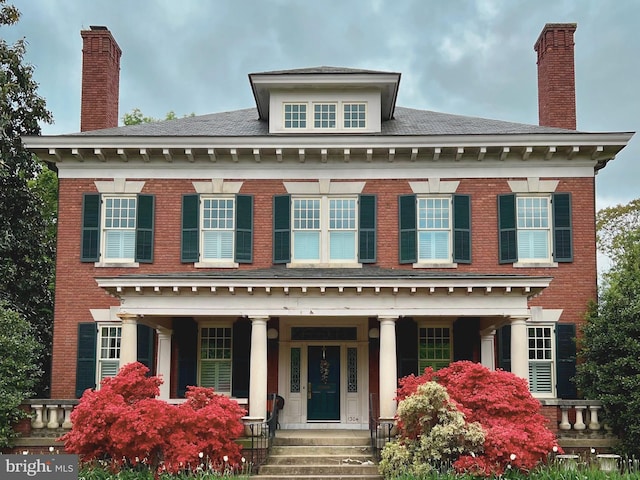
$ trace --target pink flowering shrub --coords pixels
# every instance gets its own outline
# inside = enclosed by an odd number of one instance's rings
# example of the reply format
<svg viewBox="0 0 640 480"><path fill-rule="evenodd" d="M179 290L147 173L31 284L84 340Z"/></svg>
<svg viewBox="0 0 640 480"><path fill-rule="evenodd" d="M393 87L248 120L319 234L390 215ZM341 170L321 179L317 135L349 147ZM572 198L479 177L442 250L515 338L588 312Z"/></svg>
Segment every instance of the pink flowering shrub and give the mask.
<svg viewBox="0 0 640 480"><path fill-rule="evenodd" d="M147 376L148 368L139 363L132 363L123 367L115 377L104 379L98 391L86 390L71 415L73 426L70 432L61 437L67 452L79 454L83 461L100 460L109 460L116 468L146 464L155 471L166 471L173 473L199 466L206 458L209 468L218 466L221 471L228 466L241 463L241 447L234 441L243 432L242 417L246 413L237 403L209 388L189 387L186 402L179 405L172 405L156 398L162 380L154 376Z"/></svg>
<svg viewBox="0 0 640 480"><path fill-rule="evenodd" d="M557 444L555 436L546 426L547 420L540 412L541 407L539 402L531 396L526 381L509 372L501 370L492 371L477 363L466 361L460 361L436 372L429 368L420 376L411 375L400 380L397 399L400 401L416 392L419 385L434 380L446 388L451 400L464 415L467 422L478 422L486 433L482 452L477 452L475 456L467 454L461 455L454 464L457 471L483 475L502 474L509 464L514 469L529 470L544 460Z"/></svg>

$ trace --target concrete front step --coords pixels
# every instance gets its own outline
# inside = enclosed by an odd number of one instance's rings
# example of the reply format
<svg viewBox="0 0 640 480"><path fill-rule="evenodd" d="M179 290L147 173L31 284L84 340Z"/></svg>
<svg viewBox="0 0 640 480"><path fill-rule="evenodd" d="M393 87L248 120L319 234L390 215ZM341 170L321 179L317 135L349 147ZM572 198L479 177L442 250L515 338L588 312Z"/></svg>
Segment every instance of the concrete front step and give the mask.
<svg viewBox="0 0 640 480"><path fill-rule="evenodd" d="M265 464L260 467L259 474L252 477L261 480L323 480L340 478L350 480L381 480L379 473L371 452L369 435L367 431L313 430L289 431L279 430L276 435L271 452Z"/></svg>

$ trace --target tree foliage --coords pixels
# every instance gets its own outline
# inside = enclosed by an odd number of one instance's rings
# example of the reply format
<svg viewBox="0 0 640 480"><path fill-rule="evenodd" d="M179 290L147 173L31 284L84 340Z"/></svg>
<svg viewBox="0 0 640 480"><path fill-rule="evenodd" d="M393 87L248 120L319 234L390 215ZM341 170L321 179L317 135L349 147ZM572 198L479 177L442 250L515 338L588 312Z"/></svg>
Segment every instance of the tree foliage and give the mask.
<svg viewBox="0 0 640 480"><path fill-rule="evenodd" d="M600 294L599 302L591 305L587 313L580 346L581 363L578 365L577 384L583 391L586 397L602 401L605 410L604 419L623 442L623 447L629 454L640 455L640 228L626 233L621 237L617 247L616 260L611 269L604 275L605 287Z"/></svg>
<svg viewBox="0 0 640 480"><path fill-rule="evenodd" d="M45 100L37 94L37 84L33 78L34 66L25 63L26 43L23 38L10 46L0 35L0 127L2 134L0 138L0 298L22 314L34 326L39 342L47 347L39 363L46 367L52 338L54 258L54 236L51 215L47 216L43 206L48 204L32 186L45 167L38 159L24 148L20 136L40 134L40 122L51 122L51 115L46 108ZM6 4L6 0L0 0L0 28L6 28L19 20L20 13L14 6ZM38 388L40 394L46 394L44 384Z"/></svg>
<svg viewBox="0 0 640 480"><path fill-rule="evenodd" d="M6 303L0 301L0 448L8 447L16 436L13 427L18 421L27 416L25 411L20 408L21 401L33 394L36 385L41 372L37 366L37 361L40 351L40 347L33 334L33 327L17 312L8 307Z"/></svg>
<svg viewBox="0 0 640 480"><path fill-rule="evenodd" d="M598 211L596 224L598 248L603 254L615 261L620 255L624 254L626 241L625 238L628 233L640 230L640 197L628 203L605 208Z"/></svg>
<svg viewBox="0 0 640 480"><path fill-rule="evenodd" d="M400 380L400 387L397 394L400 404L420 390L422 385L434 381L443 386L452 401L468 423L478 422L484 433L484 442L481 449L457 456L453 465L457 470L471 473L475 475L501 475L507 467L522 470L529 470L545 460L557 445L555 436L547 427L547 420L540 412L540 403L532 397L526 381L509 372L500 370L492 371L477 363L466 361L460 361L436 372L428 367L422 376L411 375ZM428 412L432 407L425 406L423 411ZM399 425L405 421L399 417Z"/></svg>
<svg viewBox="0 0 640 480"><path fill-rule="evenodd" d="M162 380L155 376L147 376L149 369L140 363L135 362L124 366L115 377L104 379L98 391L86 390L71 415L72 430L60 439L65 442L65 451L80 454L85 462L93 460L109 460L116 469L131 466L146 465L153 471L174 473L196 468L206 461L208 470L224 472L231 466L240 465L241 457L240 446L234 441L243 431L242 416L246 413L236 402L221 394L216 394L211 388L189 387L184 404L173 405L156 398Z"/></svg>
<svg viewBox="0 0 640 480"><path fill-rule="evenodd" d="M144 115L140 109L134 108L132 111L124 114L122 119L125 126L138 125L144 123L151 123L160 121L165 120L173 120L178 118L174 111L169 111L166 115L164 119L159 119L152 117ZM192 113L189 115L185 115L182 117L193 116L196 114Z"/></svg>

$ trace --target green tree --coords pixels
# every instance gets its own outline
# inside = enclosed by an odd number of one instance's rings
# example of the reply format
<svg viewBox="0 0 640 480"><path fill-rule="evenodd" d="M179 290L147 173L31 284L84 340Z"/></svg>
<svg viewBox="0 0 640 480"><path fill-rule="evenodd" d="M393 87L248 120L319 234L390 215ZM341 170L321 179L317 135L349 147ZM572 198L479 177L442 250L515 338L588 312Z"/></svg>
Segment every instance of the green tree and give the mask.
<svg viewBox="0 0 640 480"><path fill-rule="evenodd" d="M581 362L578 366L577 383L587 398L601 400L604 406L604 418L621 440L623 448L628 454L640 455L640 228L617 235L614 262L610 270L604 274L604 284L598 303L593 303L588 310L580 344Z"/></svg>
<svg viewBox="0 0 640 480"><path fill-rule="evenodd" d="M38 365L48 370L52 335L53 303L52 287L54 276L54 249L53 218L46 211L47 201L40 196L40 190L31 186L41 181L39 176L50 177L50 173L42 174L46 167L33 155L24 148L21 139L22 135L40 135L40 122L51 123L51 113L46 109L45 100L37 94L37 84L33 78L33 66L25 63L26 41L22 39L10 45L0 36L0 146L0 299L23 316L34 328L39 343L46 347ZM14 6L6 4L6 0L0 0L0 28L6 28L19 20L21 14ZM48 376L37 388L39 395L46 394Z"/></svg>
<svg viewBox="0 0 640 480"><path fill-rule="evenodd" d="M169 111L166 115L164 119L157 119L152 117L146 116L142 113L140 109L134 108L131 112L125 113L122 118L124 126L137 125L144 123L149 123L156 122L164 120L173 120L178 118L174 111ZM189 115L184 115L183 118L189 116L196 116L192 113Z"/></svg>
<svg viewBox="0 0 640 480"><path fill-rule="evenodd" d="M626 204L619 204L615 206L605 208L598 211L596 224L597 230L597 234L598 250L605 255L614 261L622 253L624 253L625 235L630 232L640 229L640 197Z"/></svg>
<svg viewBox="0 0 640 480"><path fill-rule="evenodd" d="M32 326L17 311L10 309L6 303L0 301L0 448L10 446L16 435L13 429L14 424L28 415L20 407L21 402L33 394L41 372L37 365L41 347L34 337Z"/></svg>

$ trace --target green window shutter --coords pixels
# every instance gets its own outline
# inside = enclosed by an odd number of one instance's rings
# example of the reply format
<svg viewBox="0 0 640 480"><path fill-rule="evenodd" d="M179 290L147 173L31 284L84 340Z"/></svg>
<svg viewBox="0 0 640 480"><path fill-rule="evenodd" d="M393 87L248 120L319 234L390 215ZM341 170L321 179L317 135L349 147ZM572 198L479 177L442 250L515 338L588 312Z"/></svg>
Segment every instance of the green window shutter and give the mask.
<svg viewBox="0 0 640 480"><path fill-rule="evenodd" d="M239 263L252 263L253 228L253 196L249 195L236 195L236 217L235 261Z"/></svg>
<svg viewBox="0 0 640 480"><path fill-rule="evenodd" d="M197 262L199 259L199 195L195 194L185 194L182 200L182 224L181 247L181 262L186 263Z"/></svg>
<svg viewBox="0 0 640 480"><path fill-rule="evenodd" d="M93 322L78 324L77 351L76 378L76 397L80 398L86 389L94 389L96 386L96 365L97 325Z"/></svg>
<svg viewBox="0 0 640 480"><path fill-rule="evenodd" d="M286 263L290 261L290 235L291 223L290 219L291 213L291 200L290 195L275 195L273 201L273 263Z"/></svg>
<svg viewBox="0 0 640 480"><path fill-rule="evenodd" d="M81 262L96 262L100 260L99 255L100 221L100 195L85 193L83 197L82 224L81 251Z"/></svg>
<svg viewBox="0 0 640 480"><path fill-rule="evenodd" d="M470 195L453 195L453 261L459 263L471 263L471 199Z"/></svg>
<svg viewBox="0 0 640 480"><path fill-rule="evenodd" d="M576 375L576 345L575 341L576 333L576 328L575 324L558 323L556 326L556 351L557 363L556 367L557 379L557 383L556 394L558 398L567 399L577 399L577 391L576 386L572 380Z"/></svg>
<svg viewBox="0 0 640 480"><path fill-rule="evenodd" d="M417 234L416 225L416 199L415 195L401 195L399 198L399 263L404 264L409 263L413 263L417 261L417 249L416 238Z"/></svg>
<svg viewBox="0 0 640 480"><path fill-rule="evenodd" d="M573 262L572 241L571 193L555 193L552 198L553 210L553 230L554 250L553 255L556 262Z"/></svg>
<svg viewBox="0 0 640 480"><path fill-rule="evenodd" d="M499 263L513 263L517 261L516 224L516 203L514 194L502 194L498 196L498 214L499 236Z"/></svg>
<svg viewBox="0 0 640 480"><path fill-rule="evenodd" d="M138 201L136 225L136 254L135 261L143 263L153 263L154 225L154 196L141 194L138 197Z"/></svg>
<svg viewBox="0 0 640 480"><path fill-rule="evenodd" d="M148 367L150 371L149 374L153 375L155 370L154 346L155 334L154 330L146 325L138 323L137 326L137 361Z"/></svg>
<svg viewBox="0 0 640 480"><path fill-rule="evenodd" d="M376 195L359 195L359 263L376 263Z"/></svg>
<svg viewBox="0 0 640 480"><path fill-rule="evenodd" d="M498 367L506 371L511 371L511 326L507 325L502 327L497 331L498 351Z"/></svg>

